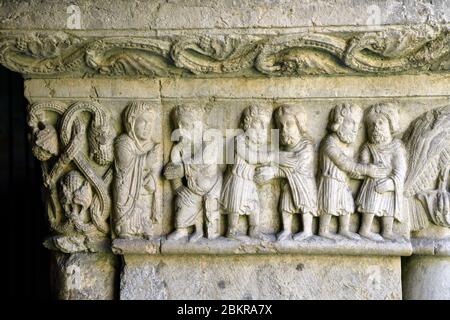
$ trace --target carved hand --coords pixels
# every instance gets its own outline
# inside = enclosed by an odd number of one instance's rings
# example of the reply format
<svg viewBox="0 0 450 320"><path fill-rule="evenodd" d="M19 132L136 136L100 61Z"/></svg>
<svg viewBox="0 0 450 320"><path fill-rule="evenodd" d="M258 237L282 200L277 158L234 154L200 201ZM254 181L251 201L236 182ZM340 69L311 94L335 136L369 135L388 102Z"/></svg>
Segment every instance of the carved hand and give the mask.
<svg viewBox="0 0 450 320"><path fill-rule="evenodd" d="M263 167L259 167L256 169L256 173L254 179L256 183L261 184L262 184L274 178L276 174L276 169L272 166L261 166Z"/></svg>
<svg viewBox="0 0 450 320"><path fill-rule="evenodd" d="M367 174L369 177L376 178L385 178L389 175L390 171L391 170L383 166L370 164L368 166Z"/></svg>
<svg viewBox="0 0 450 320"><path fill-rule="evenodd" d="M393 180L389 178L386 178L381 180L376 184L375 191L381 194L382 193L388 192L395 191L395 186Z"/></svg>
<svg viewBox="0 0 450 320"><path fill-rule="evenodd" d="M164 170L164 177L165 175L166 179L171 180L183 177L184 173L183 172L183 166L180 164L175 164L171 162L172 163L167 164Z"/></svg>

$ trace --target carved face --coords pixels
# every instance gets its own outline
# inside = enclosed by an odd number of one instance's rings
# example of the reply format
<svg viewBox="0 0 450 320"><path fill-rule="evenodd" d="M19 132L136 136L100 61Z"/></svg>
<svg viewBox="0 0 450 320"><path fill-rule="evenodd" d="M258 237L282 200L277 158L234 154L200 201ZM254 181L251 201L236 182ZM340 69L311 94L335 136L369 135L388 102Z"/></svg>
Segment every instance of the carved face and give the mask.
<svg viewBox="0 0 450 320"><path fill-rule="evenodd" d="M294 116L292 115L282 115L278 120L278 125L280 130L280 134L281 142L284 145L295 145L298 141L300 137L301 133L296 120Z"/></svg>
<svg viewBox="0 0 450 320"><path fill-rule="evenodd" d="M341 141L347 144L354 142L358 131L359 125L359 119L355 119L355 117L351 114L349 114L345 116L344 115L342 123L339 126L338 130L336 132L337 135Z"/></svg>
<svg viewBox="0 0 450 320"><path fill-rule="evenodd" d="M146 113L141 113L137 118L134 124L134 131L137 138L141 140L148 140L151 138L152 130L152 124L153 126L152 120L153 120L150 114Z"/></svg>
<svg viewBox="0 0 450 320"><path fill-rule="evenodd" d="M268 139L268 134L269 120L264 118L260 118L262 119L253 119L250 124L249 127L246 132L248 137L252 143L259 145L267 143Z"/></svg>
<svg viewBox="0 0 450 320"><path fill-rule="evenodd" d="M202 138L202 122L195 119L192 115L187 115L188 114L185 115L179 119L178 123L178 127L180 131L180 135L184 138L190 140L198 140Z"/></svg>
<svg viewBox="0 0 450 320"><path fill-rule="evenodd" d="M379 115L374 117L367 122L368 128L367 127L369 139L372 143L379 144L385 143L391 140L392 135L391 134L390 124L388 119L383 115Z"/></svg>

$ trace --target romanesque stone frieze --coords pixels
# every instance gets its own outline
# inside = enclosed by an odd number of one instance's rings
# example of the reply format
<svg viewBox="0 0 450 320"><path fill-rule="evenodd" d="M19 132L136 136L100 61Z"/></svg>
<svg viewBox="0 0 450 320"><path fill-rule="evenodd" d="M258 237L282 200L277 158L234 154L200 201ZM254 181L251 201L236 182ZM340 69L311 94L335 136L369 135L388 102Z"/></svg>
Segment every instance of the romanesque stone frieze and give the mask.
<svg viewBox="0 0 450 320"><path fill-rule="evenodd" d="M166 77L173 76L263 75L276 76L295 76L311 74L337 75L342 74L382 74L413 73L426 71L437 72L450 70L450 33L447 28L439 25L416 25L399 27L385 27L376 31L360 32L318 33L310 32L282 35L203 35L147 37L117 37L79 36L63 33L41 33L22 35L1 35L0 40L0 62L7 67L28 76L83 75Z"/></svg>
<svg viewBox="0 0 450 320"><path fill-rule="evenodd" d="M29 119L34 155L41 161L47 199L49 223L53 234L46 242L48 247L65 252L97 251L108 249L112 239L114 253L177 253L181 252L208 253L259 253L326 252L335 249L347 254L380 253L380 247L387 253L408 251L410 231L427 228L430 223L443 227L449 227L449 106L436 108L416 117L403 135L400 128L401 110L394 102L372 103L363 110L358 104L351 102L340 103L331 108L323 139L311 137L306 109L299 104L277 104L274 109L254 101L242 109L232 137L225 137L222 131L207 125L208 110L196 102L178 104L167 112L174 129L163 141L169 141L169 148L163 149L154 132L159 126L158 107L152 102L136 101L122 102L120 109L111 112L98 102L84 101L65 103L56 101L36 102L29 107ZM268 207L274 208L278 225L269 232L260 226L268 212ZM172 203L160 203L164 180L170 186L166 191ZM356 145L356 136L363 127L366 137ZM274 143L271 128L279 131L279 144ZM160 163L164 152L166 166L161 170ZM233 153L224 156L231 142ZM263 189L272 188L269 194L262 195Z"/></svg>

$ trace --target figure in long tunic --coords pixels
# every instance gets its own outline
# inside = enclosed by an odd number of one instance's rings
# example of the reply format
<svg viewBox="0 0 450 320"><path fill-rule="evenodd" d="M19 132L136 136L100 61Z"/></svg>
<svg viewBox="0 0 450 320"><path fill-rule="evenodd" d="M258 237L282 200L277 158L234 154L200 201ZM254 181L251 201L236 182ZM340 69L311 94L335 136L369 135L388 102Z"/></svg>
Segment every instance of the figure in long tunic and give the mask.
<svg viewBox="0 0 450 320"><path fill-rule="evenodd" d="M370 176L376 178L381 178L387 176L388 170L379 165L358 163L353 160L351 152L350 145L355 139L362 114L360 108L354 105L345 104L334 107L330 113L329 126L330 133L323 139L320 153L319 166L319 174L320 178L318 190L318 199L320 218L319 235L326 238L334 239L335 237L329 230L330 221L332 216L339 217L339 235L355 240L359 239L358 235L350 231L350 217L355 211L353 196L348 184L348 178L361 179L366 176Z"/></svg>
<svg viewBox="0 0 450 320"><path fill-rule="evenodd" d="M115 175L113 187L114 201L114 223L116 235L120 238L150 238L152 235L152 219L155 212L154 203L154 194L156 187L156 183L152 166L156 162L157 146L152 140L152 128L154 120L154 110L148 105L141 102L133 102L127 108L124 113L124 120L125 132L118 137L115 142Z"/></svg>
<svg viewBox="0 0 450 320"><path fill-rule="evenodd" d="M259 227L260 203L258 196L256 184L254 180L255 174L255 169L262 164L268 164L271 160L272 155L267 149L267 138L271 115L270 111L260 106L250 106L244 110L242 122L243 133L235 137L235 147L234 163L229 170L228 174L224 182L221 198L222 204L228 217L228 227L227 236L231 238L242 239L244 235L239 232L238 227L239 216L248 216L249 227L248 234L250 237L263 240L270 240L269 236L261 232Z"/></svg>
<svg viewBox="0 0 450 320"><path fill-rule="evenodd" d="M406 151L404 146L400 139L393 138L393 134L398 131L398 114L396 109L392 106L385 104L378 104L371 107L366 117L366 124L369 141L363 147L361 151L361 162L377 164L386 167L389 171L388 177L382 178L375 178L367 177L362 184L357 200L358 211L363 214L362 224L360 229L359 234L367 238L374 240L383 240L379 235L371 232L371 228L372 222L375 216L382 217L383 226L381 234L383 238L391 240L397 238L393 232L393 225L394 219L401 221L402 217L403 187L407 168Z"/></svg>
<svg viewBox="0 0 450 320"><path fill-rule="evenodd" d="M177 106L174 111L174 121L181 135L180 141L172 149L170 161L166 166L164 174L171 182L176 195L175 205L176 209L175 218L175 231L167 237L171 240L177 240L188 236L189 228L195 227L195 231L190 237L189 241L196 241L204 236L203 224L206 219L207 238L213 239L219 236L219 201L222 184L222 173L219 166L219 150L220 144L217 137L205 135L201 109L191 106ZM184 176L186 185L181 181Z"/></svg>
<svg viewBox="0 0 450 320"><path fill-rule="evenodd" d="M291 238L292 234L292 222L294 214L301 214L303 225L303 231L295 235L293 240L301 240L309 238L313 235L313 231L312 227L313 217L318 217L317 204L317 189L314 174L314 148L311 140L305 131L306 121L306 114L300 110L296 106L284 105L278 108L275 112L275 118L278 129L280 129L280 134L282 149L279 153L279 157L277 165L266 166L260 167L257 171L257 177L264 182L274 178L281 178L281 192L279 204L279 208L283 226L283 230L276 236L279 241Z"/></svg>

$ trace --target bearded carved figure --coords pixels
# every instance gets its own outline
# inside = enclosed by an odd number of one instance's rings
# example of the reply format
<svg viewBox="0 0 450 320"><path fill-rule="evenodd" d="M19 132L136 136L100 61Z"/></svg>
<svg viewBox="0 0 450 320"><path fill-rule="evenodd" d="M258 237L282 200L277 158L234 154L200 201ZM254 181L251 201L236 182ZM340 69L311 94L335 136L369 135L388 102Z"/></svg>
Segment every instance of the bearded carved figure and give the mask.
<svg viewBox="0 0 450 320"><path fill-rule="evenodd" d="M358 106L346 103L339 105L335 106L330 113L328 130L329 132L322 141L319 163L319 174L318 201L320 217L319 235L326 238L333 239L337 239L336 235L332 234L329 229L330 221L333 216L339 217L339 227L338 234L348 239L357 240L360 238L357 234L350 231L350 215L355 212L354 200L348 184L348 179L362 179L367 176L373 178L385 178L391 171L378 164L366 163L359 163L353 160L351 146L356 137L362 116L362 111Z"/></svg>
<svg viewBox="0 0 450 320"><path fill-rule="evenodd" d="M403 188L407 167L406 150L401 140L393 137L399 130L398 112L393 105L380 103L372 106L369 110L365 118L367 133L369 141L363 145L360 156L361 162L367 164L371 163L387 168L389 171L387 176L383 178L366 177L360 189L358 197L356 201L358 209L363 215L359 234L372 240L380 241L384 239L393 240L396 238L393 232L393 225L394 219L401 221L402 217ZM383 223L381 236L370 231L373 220L375 216L381 217Z"/></svg>
<svg viewBox="0 0 450 320"><path fill-rule="evenodd" d="M277 128L280 130L280 142L281 148L277 165L263 166L257 169L257 178L266 181L279 177L282 181L279 205L279 209L282 220L283 229L277 236L278 241L289 240L292 236L292 222L294 214L301 214L303 225L303 231L293 236L293 240L305 240L313 235L312 225L313 217L318 217L317 204L317 189L314 174L314 149L312 140L306 132L306 114L296 106L284 105L278 108L275 112L275 120Z"/></svg>
<svg viewBox="0 0 450 320"><path fill-rule="evenodd" d="M195 230L188 240L195 241L204 237L203 225L206 221L206 231L208 240L219 237L219 201L222 184L222 173L219 166L220 144L218 138L213 135L207 135L203 120L203 109L187 105L179 105L173 111L173 121L179 133L179 142L173 146L170 157L170 161L165 168L164 175L171 183L176 195L175 206L175 231L168 236L168 240L177 240L187 237L192 226ZM186 184L182 183L185 178Z"/></svg>
<svg viewBox="0 0 450 320"><path fill-rule="evenodd" d="M154 108L144 102L131 102L123 114L123 122L125 130L116 140L114 144L114 161L115 175L113 184L114 206L114 230L117 237L126 239L141 238L149 239L152 235L152 222L155 212L155 199L156 181L153 166L157 159L158 145L152 140L152 130L155 120L155 113Z"/></svg>

